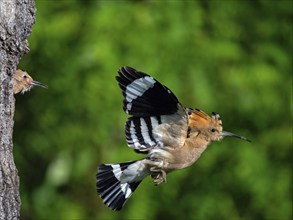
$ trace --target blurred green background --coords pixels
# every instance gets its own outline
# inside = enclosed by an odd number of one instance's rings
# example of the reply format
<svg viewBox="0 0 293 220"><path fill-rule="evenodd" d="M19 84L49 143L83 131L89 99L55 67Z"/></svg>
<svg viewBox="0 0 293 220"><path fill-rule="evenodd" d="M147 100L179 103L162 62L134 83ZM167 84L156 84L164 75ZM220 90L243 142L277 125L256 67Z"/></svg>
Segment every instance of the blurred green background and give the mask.
<svg viewBox="0 0 293 220"><path fill-rule="evenodd" d="M292 45L292 0L269 1L265 0L249 1L83 1L72 0L62 1L36 0L37 19L29 38L30 52L22 58L19 67L27 70L34 79L48 85L49 89L34 88L28 93L16 95L16 106L14 132L14 154L19 173L22 204L21 209L21 219L99 219L103 220L140 219L186 219L211 220L266 219L279 220L292 219ZM96 193L95 178L98 163L114 163L137 159L143 157L127 147L124 135L124 126L127 116L122 109L122 94L114 78L122 65L128 65L150 74L172 90L184 106L198 108L210 113L214 111L219 112L223 121L224 129L253 139L250 143L231 138L212 144L192 167L169 174L166 184L155 187L149 177L139 186L121 212L114 212L106 207Z"/></svg>

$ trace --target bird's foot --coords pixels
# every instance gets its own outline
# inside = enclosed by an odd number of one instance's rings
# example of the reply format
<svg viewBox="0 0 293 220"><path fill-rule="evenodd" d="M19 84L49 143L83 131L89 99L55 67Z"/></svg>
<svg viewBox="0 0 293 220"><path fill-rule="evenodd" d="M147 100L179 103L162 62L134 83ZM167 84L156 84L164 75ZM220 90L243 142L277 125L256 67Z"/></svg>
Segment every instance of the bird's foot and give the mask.
<svg viewBox="0 0 293 220"><path fill-rule="evenodd" d="M156 186L162 183L165 183L167 181L166 176L166 172L163 170L159 170L155 167L154 167L149 170L153 173L151 173L151 177L153 178L153 181Z"/></svg>

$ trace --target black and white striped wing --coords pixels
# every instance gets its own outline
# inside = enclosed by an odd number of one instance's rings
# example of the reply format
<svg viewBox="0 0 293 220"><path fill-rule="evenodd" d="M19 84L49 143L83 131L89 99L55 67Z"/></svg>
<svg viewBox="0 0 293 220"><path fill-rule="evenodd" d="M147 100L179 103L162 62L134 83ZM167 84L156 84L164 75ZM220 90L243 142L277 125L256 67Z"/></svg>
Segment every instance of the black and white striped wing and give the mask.
<svg viewBox="0 0 293 220"><path fill-rule="evenodd" d="M184 109L170 89L160 83L152 77L142 72L136 70L130 67L123 67L118 71L119 75L116 78L122 91L124 97L123 106L124 111L133 116L128 119L125 126L125 130L128 146L141 153L147 153L152 148L156 146L177 146L183 144L187 133L187 117Z"/></svg>
<svg viewBox="0 0 293 220"><path fill-rule="evenodd" d="M159 116L152 116L150 117L132 117L128 119L125 126L125 130L126 138L128 146L132 147L135 150L142 153L147 153L147 151L153 147L158 145L162 145L161 141L160 140L156 135L155 131L157 127L161 124L161 117Z"/></svg>
<svg viewBox="0 0 293 220"><path fill-rule="evenodd" d="M124 66L118 71L119 75L116 78L122 91L124 99L123 104L123 108L126 113L138 117L142 117L164 115L173 114L178 110L178 106L179 102L175 95L166 87L160 83L152 77L142 72L136 70L130 67Z"/></svg>
<svg viewBox="0 0 293 220"><path fill-rule="evenodd" d="M136 151L142 153L148 153L148 151L155 147L162 147L166 146L173 147L179 147L183 145L187 136L188 128L188 121L187 116L183 108L180 108L176 113L168 115L155 116L147 117L130 117L126 123L125 129L127 144Z"/></svg>

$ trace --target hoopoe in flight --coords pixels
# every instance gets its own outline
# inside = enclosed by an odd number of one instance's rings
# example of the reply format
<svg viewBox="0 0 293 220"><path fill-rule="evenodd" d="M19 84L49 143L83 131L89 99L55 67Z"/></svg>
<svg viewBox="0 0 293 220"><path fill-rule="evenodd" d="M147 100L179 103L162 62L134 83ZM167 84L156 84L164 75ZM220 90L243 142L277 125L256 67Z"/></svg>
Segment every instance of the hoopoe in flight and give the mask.
<svg viewBox="0 0 293 220"><path fill-rule="evenodd" d="M20 69L17 69L13 76L13 90L14 94L16 94L20 92L23 93L30 90L33 86L38 86L40 87L47 88L47 86L39 82L33 80L31 76L26 72Z"/></svg>
<svg viewBox="0 0 293 220"><path fill-rule="evenodd" d="M98 167L98 172L96 176L96 187L99 195L107 206L113 210L120 210L144 178L150 175L153 179L154 184L158 185L166 181L166 174L172 171L178 170L190 166L197 161L200 156L207 147L213 141L219 141L226 136L230 136L250 141L246 138L229 132L223 131L222 122L218 113L214 113L210 116L198 109L184 108L170 89L160 83L152 77L142 72L136 70L130 67L124 66L118 71L119 75L116 78L122 91L124 99L123 104L123 108L126 113L132 116L127 121L125 125L125 131L127 143L129 147L133 148L136 152L146 154L146 157L139 160L126 162L115 164L100 164Z"/></svg>

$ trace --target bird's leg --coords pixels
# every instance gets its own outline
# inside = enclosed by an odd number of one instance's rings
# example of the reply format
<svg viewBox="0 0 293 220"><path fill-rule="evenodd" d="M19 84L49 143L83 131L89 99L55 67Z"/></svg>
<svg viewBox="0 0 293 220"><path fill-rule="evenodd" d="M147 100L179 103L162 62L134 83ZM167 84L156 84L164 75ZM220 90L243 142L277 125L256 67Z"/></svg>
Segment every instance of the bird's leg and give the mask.
<svg viewBox="0 0 293 220"><path fill-rule="evenodd" d="M159 185L159 184L167 182L166 181L166 173L165 171L161 169L157 169L156 167L153 167L149 170L153 173L151 173L151 178L152 176L155 185Z"/></svg>
<svg viewBox="0 0 293 220"><path fill-rule="evenodd" d="M150 168L151 174L151 178L152 176L155 185L158 185L164 182L166 182L166 172L162 169L163 167L164 161L162 159L156 158L151 156L148 161L147 164Z"/></svg>

